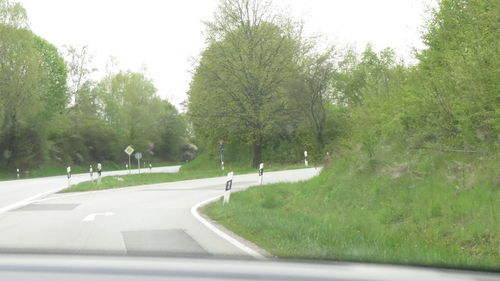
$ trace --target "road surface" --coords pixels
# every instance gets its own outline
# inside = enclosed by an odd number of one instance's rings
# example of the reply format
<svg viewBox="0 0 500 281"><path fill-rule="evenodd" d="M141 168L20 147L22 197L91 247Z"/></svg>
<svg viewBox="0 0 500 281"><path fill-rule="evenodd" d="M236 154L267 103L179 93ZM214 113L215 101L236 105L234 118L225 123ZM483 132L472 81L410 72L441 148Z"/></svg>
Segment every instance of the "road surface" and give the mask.
<svg viewBox="0 0 500 281"><path fill-rule="evenodd" d="M5 181L0 181L0 214L23 205L33 200L56 192L68 187L68 181L67 176L51 176L53 177L48 177L28 179L24 179ZM74 174L71 178L71 183L74 184L81 182L90 180L90 176L87 172L82 174ZM152 172L158 173L161 172L178 172L181 166L167 166L163 167L152 168ZM128 174L128 170L121 170L117 171L103 171L101 176L121 175ZM94 180L97 176L97 172L94 172ZM131 172L137 173L136 169Z"/></svg>
<svg viewBox="0 0 500 281"><path fill-rule="evenodd" d="M199 203L223 194L225 185L225 177L183 181L90 192L53 194L21 207L7 211L0 215L0 252L39 252L84 254L91 253L141 255L184 255L201 257L208 256L247 256L248 252L211 230L193 215L192 208ZM305 180L316 175L320 170L313 168L265 173L264 183ZM235 175L233 182L233 192L258 184L258 178L256 173L247 175ZM34 180L41 186L45 186L46 179ZM60 184L64 184L64 177L58 177ZM52 188L47 186L45 190Z"/></svg>

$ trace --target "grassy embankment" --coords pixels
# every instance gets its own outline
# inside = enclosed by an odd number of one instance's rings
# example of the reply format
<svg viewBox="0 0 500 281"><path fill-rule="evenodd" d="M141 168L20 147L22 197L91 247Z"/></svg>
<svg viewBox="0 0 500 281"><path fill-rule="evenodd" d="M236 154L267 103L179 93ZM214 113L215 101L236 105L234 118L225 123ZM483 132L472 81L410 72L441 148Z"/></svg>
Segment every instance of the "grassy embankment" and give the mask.
<svg viewBox="0 0 500 281"><path fill-rule="evenodd" d="M260 186L236 193L231 198L231 204L224 206L217 201L202 210L212 218L243 237L254 242L274 255L286 258L361 261L496 270L500 270L500 184L498 156L428 151L421 150L410 153L398 153L387 151L371 161L358 155L345 156L336 160L317 177L306 182Z"/></svg>
<svg viewBox="0 0 500 281"><path fill-rule="evenodd" d="M191 162L182 166L179 173L149 173L115 176L111 176L103 177L100 185L97 185L96 181L90 181L84 182L63 190L60 192L73 192L97 190L123 187L130 186L168 182L193 179L224 176L231 170L236 174L258 173L256 169L250 168L247 159L243 158L237 161L226 163L225 170L221 171L220 164L217 159L210 159L209 155L204 153ZM272 164L266 165L266 171L271 171L291 169L303 168L302 164Z"/></svg>

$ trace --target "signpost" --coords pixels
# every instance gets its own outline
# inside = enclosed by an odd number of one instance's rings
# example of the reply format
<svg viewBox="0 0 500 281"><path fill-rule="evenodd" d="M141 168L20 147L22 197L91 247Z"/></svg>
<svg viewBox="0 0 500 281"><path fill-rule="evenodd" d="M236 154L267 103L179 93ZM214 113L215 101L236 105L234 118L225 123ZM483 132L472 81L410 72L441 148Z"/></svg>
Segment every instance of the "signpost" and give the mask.
<svg viewBox="0 0 500 281"><path fill-rule="evenodd" d="M304 151L304 158L305 158L304 162L306 167L308 166L308 162L307 158L308 154L307 151Z"/></svg>
<svg viewBox="0 0 500 281"><path fill-rule="evenodd" d="M129 171L129 175L131 171L130 172L131 166L131 158L130 158L132 154L134 151L134 149L130 145L124 150L127 155L128 153L129 160L128 167Z"/></svg>
<svg viewBox="0 0 500 281"><path fill-rule="evenodd" d="M229 172L227 176L226 184L224 197L223 204L225 204L229 203L230 197L230 192L232 187L233 173L234 172Z"/></svg>
<svg viewBox="0 0 500 281"><path fill-rule="evenodd" d="M219 140L219 152L221 164L221 169L224 170L224 142L221 138L221 140Z"/></svg>
<svg viewBox="0 0 500 281"><path fill-rule="evenodd" d="M259 182L262 186L263 180L264 164L262 163L260 163L259 168Z"/></svg>
<svg viewBox="0 0 500 281"><path fill-rule="evenodd" d="M138 164L138 171L140 175L140 159L142 158L142 154L140 152L136 152L134 155L134 156L137 160Z"/></svg>
<svg viewBox="0 0 500 281"><path fill-rule="evenodd" d="M224 169L224 147L220 147L219 151L221 163L221 167L223 171Z"/></svg>

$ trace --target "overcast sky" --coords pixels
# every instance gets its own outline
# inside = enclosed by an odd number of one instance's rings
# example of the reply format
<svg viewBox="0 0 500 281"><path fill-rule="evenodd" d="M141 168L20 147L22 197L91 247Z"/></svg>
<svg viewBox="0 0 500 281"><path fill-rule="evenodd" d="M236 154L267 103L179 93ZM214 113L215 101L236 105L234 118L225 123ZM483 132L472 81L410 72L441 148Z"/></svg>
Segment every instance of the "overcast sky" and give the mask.
<svg viewBox="0 0 500 281"><path fill-rule="evenodd" d="M218 0L83 0L18 0L27 10L32 30L59 48L63 45L88 45L95 57L95 67L100 69L96 76L103 76L106 63L112 55L119 61L118 68L139 71L147 69L146 74L153 79L159 95L167 99L180 109L179 103L185 100L191 77L193 61L205 47L203 21L211 20L217 6ZM303 19L307 34L324 34L324 40L337 45L354 44L360 49L370 41L377 50L387 47L395 48L397 53L406 59L410 59L412 48L422 48L421 31L429 6L435 6L435 0L273 0L274 5L296 19Z"/></svg>

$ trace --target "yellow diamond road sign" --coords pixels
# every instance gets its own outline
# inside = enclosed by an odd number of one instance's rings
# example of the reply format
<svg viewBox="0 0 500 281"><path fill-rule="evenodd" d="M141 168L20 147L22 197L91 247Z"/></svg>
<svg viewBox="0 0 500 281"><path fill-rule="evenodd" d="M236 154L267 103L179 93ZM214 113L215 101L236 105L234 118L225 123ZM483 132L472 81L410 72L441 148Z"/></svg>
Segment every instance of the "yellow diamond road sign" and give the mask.
<svg viewBox="0 0 500 281"><path fill-rule="evenodd" d="M130 146L128 146L125 150L126 153L130 156L134 151L134 149Z"/></svg>

